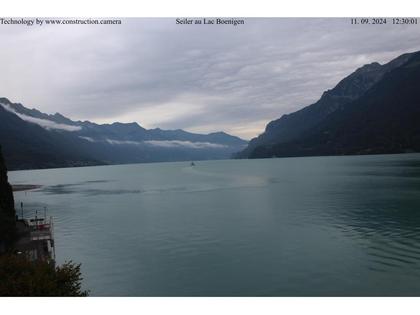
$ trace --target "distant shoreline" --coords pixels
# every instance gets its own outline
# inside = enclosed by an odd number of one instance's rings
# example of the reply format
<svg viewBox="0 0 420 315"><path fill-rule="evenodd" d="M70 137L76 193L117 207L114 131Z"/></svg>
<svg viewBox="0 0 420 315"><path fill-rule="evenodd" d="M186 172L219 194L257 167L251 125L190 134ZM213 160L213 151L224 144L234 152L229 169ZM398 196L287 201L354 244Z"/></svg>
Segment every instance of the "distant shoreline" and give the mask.
<svg viewBox="0 0 420 315"><path fill-rule="evenodd" d="M17 185L12 185L12 186L13 191L25 191L30 190L37 189L42 187L42 185L37 185L21 184L23 185L15 184Z"/></svg>

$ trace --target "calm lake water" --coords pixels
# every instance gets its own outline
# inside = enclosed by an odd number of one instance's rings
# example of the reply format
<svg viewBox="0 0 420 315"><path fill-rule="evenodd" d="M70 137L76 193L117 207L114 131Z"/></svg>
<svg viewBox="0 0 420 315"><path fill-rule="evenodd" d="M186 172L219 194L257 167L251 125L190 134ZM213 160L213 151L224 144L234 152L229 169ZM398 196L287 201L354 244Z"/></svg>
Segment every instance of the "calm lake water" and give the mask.
<svg viewBox="0 0 420 315"><path fill-rule="evenodd" d="M42 188L32 191L14 193L17 207L24 201L26 214L46 206L55 221L56 252L59 263L69 260L81 262L85 288L90 289L93 296L350 296L404 295L420 296L420 154L342 157L321 157L256 160L230 160L197 162L193 168L188 162L126 165L9 172L10 181L14 184L41 184Z"/></svg>

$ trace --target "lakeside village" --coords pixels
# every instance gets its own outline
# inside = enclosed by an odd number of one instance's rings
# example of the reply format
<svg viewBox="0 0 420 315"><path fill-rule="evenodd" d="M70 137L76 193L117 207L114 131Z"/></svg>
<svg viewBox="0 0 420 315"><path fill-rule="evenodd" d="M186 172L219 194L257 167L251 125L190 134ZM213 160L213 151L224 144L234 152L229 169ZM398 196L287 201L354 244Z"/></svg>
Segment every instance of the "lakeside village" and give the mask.
<svg viewBox="0 0 420 315"><path fill-rule="evenodd" d="M15 246L15 251L17 255L24 255L31 261L36 261L38 260L45 261L51 264L55 265L55 252L53 227L53 217L47 217L47 210L45 206L43 211L34 210L34 215L29 217L24 218L24 205L21 201L21 214L16 216L16 228L17 240Z"/></svg>
<svg viewBox="0 0 420 315"><path fill-rule="evenodd" d="M54 266L55 264L55 250L53 218L47 216L47 208L39 209L24 209L24 203L20 201L20 211L14 211L15 216L14 225L13 253L18 256L25 256L25 258L32 262L39 261L45 262ZM14 185L12 188L12 193L18 191L29 191L40 187L36 185ZM7 246L0 241L0 253L7 251Z"/></svg>

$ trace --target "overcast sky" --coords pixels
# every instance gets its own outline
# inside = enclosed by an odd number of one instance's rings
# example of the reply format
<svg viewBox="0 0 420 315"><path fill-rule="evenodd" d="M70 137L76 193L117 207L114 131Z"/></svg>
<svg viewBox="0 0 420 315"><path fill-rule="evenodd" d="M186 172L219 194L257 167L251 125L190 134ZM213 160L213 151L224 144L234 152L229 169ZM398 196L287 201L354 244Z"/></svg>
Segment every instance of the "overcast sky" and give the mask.
<svg viewBox="0 0 420 315"><path fill-rule="evenodd" d="M73 119L88 120L100 123L136 121L145 128L181 129L203 133L223 131L248 139L260 134L269 121L308 105L317 100L324 90L330 89L341 79L362 65L376 61L384 63L403 53L420 50L420 26L386 25L351 25L349 19L245 19L245 25L176 25L175 19L142 19L124 19L121 25L107 26L87 25L27 26L18 25L10 26L0 25L0 95L47 113L59 112Z"/></svg>

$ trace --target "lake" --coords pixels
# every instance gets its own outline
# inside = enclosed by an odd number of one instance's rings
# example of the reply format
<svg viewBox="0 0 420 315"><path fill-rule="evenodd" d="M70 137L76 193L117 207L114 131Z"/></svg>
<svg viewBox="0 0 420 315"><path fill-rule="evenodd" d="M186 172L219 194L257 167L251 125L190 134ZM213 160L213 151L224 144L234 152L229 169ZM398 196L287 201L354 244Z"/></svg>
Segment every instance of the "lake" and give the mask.
<svg viewBox="0 0 420 315"><path fill-rule="evenodd" d="M399 295L420 296L420 154L318 157L246 160L197 161L194 167L188 162L124 165L8 172L10 183L43 185L38 190L15 192L16 207L20 215L20 201L27 217L37 208L42 213L45 206L54 218L57 263L69 260L82 263L84 286L92 296L380 296Z"/></svg>

